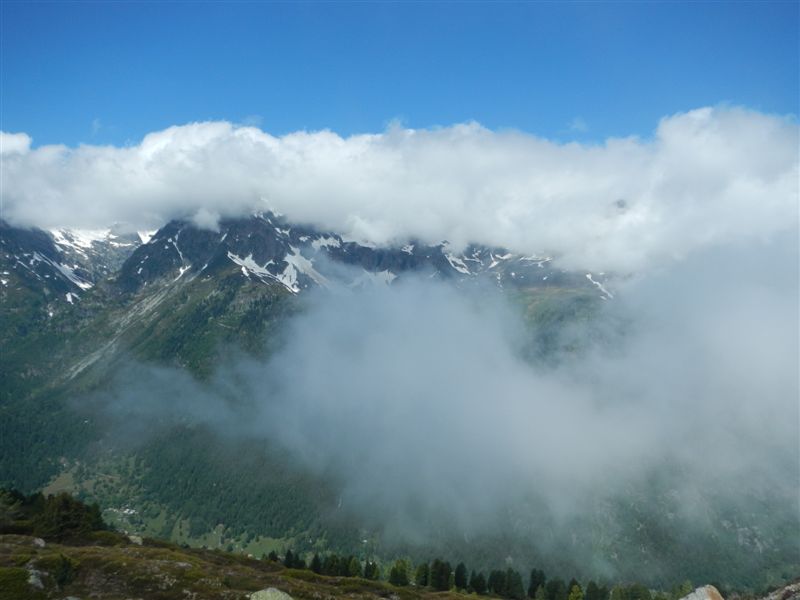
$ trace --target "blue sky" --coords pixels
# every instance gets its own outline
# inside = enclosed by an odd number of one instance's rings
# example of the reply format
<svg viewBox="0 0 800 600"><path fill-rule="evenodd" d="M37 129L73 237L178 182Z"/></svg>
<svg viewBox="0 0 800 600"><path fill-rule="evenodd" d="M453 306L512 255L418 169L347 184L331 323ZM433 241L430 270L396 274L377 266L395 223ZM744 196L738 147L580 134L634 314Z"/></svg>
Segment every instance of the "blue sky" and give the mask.
<svg viewBox="0 0 800 600"><path fill-rule="evenodd" d="M222 119L256 124L273 134L327 128L344 135L383 130L393 119L415 129L475 120L493 129L514 128L559 140L600 140L610 136L650 134L661 117L700 106L728 103L771 113L798 114L798 3L476 3L442 2L284 3L2 2L2 130L31 134L35 144L133 144L148 132L194 121Z"/></svg>

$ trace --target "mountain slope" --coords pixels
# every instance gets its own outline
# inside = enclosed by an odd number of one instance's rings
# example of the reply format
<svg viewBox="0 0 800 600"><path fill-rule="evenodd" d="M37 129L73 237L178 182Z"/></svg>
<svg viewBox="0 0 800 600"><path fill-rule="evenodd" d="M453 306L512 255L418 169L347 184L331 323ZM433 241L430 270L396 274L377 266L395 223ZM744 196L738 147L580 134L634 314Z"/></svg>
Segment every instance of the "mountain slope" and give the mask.
<svg viewBox="0 0 800 600"><path fill-rule="evenodd" d="M0 410L0 484L31 491L49 484L50 490L65 489L97 501L127 529L196 545L231 546L256 552L292 545L301 549L330 548L350 552L367 542L375 551L390 551L379 524L365 524L341 508L335 481L311 476L272 444L226 439L186 419L140 435L131 424L127 437L108 425L107 415L92 410L96 398L149 375L138 365L171 366L203 385L221 360L234 360L240 352L266 357L281 344L288 318L302 310L308 291L394 284L410 276L433 277L464 287L476 284L498 288L520 308L528 323L526 355L533 361L545 361L563 351L578 352L581 339L564 348L561 333L579 321L589 323L602 303L613 302L612 281L600 274L560 271L551 259L474 246L455 253L446 243L430 246L407 240L393 248L380 248L345 240L334 232L320 232L268 214L220 222L218 231L201 230L184 221L173 221L143 240L97 235L3 229L3 279L0 307L4 314ZM562 555L578 556L577 548L602 557L605 565L660 581L703 567L698 561L719 544L727 553L704 563L739 585L751 585L766 569L773 580L781 569L799 562L780 532L794 525L784 514L756 515L707 503L709 521L735 523L709 542L705 531L690 539L661 525L677 509L668 481L656 489L646 481L622 503L599 506L593 518L571 525L571 540L556 540L544 514L537 520L537 507L518 507L501 518L502 532L465 543L462 531L446 529L447 518L430 524L432 542L426 547L403 549L408 555L437 548L450 555L456 549L474 563L538 556L557 573L577 567L540 554L537 543L545 540ZM768 496L757 500L766 508L776 504Z"/></svg>

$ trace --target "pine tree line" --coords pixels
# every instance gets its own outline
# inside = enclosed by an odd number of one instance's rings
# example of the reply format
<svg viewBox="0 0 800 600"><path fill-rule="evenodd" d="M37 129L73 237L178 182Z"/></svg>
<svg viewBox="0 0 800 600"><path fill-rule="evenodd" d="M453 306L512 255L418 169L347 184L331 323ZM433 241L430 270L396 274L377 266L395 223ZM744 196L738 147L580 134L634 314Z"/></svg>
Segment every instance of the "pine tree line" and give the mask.
<svg viewBox="0 0 800 600"><path fill-rule="evenodd" d="M462 561L454 567L448 562L438 558L431 561L418 564L414 570L410 562L402 559L394 560L384 578L377 562L369 559L363 562L353 555L343 557L333 553L322 558L315 552L308 566L303 558L288 549L282 561L274 551L264 558L283 563L287 568L308 569L320 575L343 577L359 577L371 580L386 579L390 584L401 587L413 585L438 591L454 590L458 592L492 596L515 600L677 600L692 591L691 582L686 582L676 587L669 593L653 593L641 584L617 585L612 588L591 580L584 587L574 578L567 582L559 577L548 579L544 571L535 568L530 571L526 588L521 573L511 568L490 570L487 577L482 571L469 571Z"/></svg>

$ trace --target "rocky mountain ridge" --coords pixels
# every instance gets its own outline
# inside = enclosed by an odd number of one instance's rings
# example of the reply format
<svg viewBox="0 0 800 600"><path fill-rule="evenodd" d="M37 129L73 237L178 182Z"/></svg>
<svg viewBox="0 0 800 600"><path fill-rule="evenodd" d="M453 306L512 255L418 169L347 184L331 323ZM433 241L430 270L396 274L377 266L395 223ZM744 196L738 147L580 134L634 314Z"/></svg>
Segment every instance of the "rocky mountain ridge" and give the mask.
<svg viewBox="0 0 800 600"><path fill-rule="evenodd" d="M216 231L198 228L188 221L171 221L156 232L125 234L110 229L93 231L19 229L0 221L0 290L21 286L34 290L38 287L50 301L72 303L97 283L113 279L113 287L124 293L134 293L160 279L176 281L183 277L213 277L232 264L236 265L242 276L270 285L277 284L295 294L310 287L335 285L356 286L371 283L389 283L411 272L449 280L481 279L503 288L540 287L567 285L594 289L602 299L614 297L604 284L606 274L570 273L555 267L551 257L522 255L505 249L471 245L459 252L454 251L446 241L432 246L411 240L392 247L380 247L348 240L337 234L291 223L271 213L261 213L246 218L223 220Z"/></svg>
<svg viewBox="0 0 800 600"><path fill-rule="evenodd" d="M217 230L203 230L186 221L172 221L155 233L149 241L136 249L121 270L117 283L127 291L136 291L154 279L170 276L176 279L188 274L210 276L233 263L240 269L243 276L269 284L280 284L293 294L314 286L346 285L351 286L372 282L389 283L407 273L422 272L432 277L447 279L486 278L501 286L542 286L562 283L567 279L592 285L594 276L587 273L585 281L554 267L552 257L516 255L508 250L472 245L460 252L454 252L446 241L432 246L411 240L391 247L382 247L350 241L335 233L319 231L311 227L293 224L271 213L262 213L243 219L222 220ZM611 297L605 289L597 288L604 297Z"/></svg>

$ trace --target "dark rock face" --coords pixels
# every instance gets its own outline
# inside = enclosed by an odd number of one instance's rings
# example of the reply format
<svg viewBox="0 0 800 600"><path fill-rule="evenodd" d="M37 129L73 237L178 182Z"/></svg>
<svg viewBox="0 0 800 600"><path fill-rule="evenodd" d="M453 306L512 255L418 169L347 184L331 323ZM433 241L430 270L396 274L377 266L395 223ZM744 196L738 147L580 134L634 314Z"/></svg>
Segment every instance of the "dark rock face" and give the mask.
<svg viewBox="0 0 800 600"><path fill-rule="evenodd" d="M68 293L77 294L92 286L90 274L82 267L76 263L68 260L55 244L51 236L42 230L13 228L4 221L0 221L0 283L3 287L20 286L33 290L40 290L45 296L58 295L64 296Z"/></svg>

